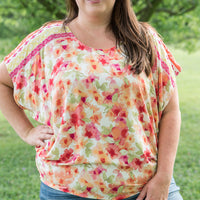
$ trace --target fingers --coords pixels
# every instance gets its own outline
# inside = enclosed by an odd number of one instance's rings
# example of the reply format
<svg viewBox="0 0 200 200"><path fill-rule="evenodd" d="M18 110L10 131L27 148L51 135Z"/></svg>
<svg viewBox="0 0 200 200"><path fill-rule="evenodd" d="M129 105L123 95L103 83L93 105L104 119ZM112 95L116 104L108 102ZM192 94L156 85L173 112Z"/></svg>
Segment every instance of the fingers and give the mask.
<svg viewBox="0 0 200 200"><path fill-rule="evenodd" d="M47 146L45 145L47 144L43 141L41 140L40 139L37 143L36 147L38 148L43 147Z"/></svg>
<svg viewBox="0 0 200 200"><path fill-rule="evenodd" d="M47 140L51 139L52 135L53 134L45 133L41 133L41 136L40 134L39 139L43 140Z"/></svg>
<svg viewBox="0 0 200 200"><path fill-rule="evenodd" d="M48 126L44 125L39 126L38 128L41 133L49 134L53 135L51 134L54 134L54 130Z"/></svg>
<svg viewBox="0 0 200 200"><path fill-rule="evenodd" d="M39 126L40 131L39 132L39 136L38 140L39 138L38 145L36 146L44 147L46 144L45 140L47 140L51 139L51 138L54 133L53 129L48 126L44 125L40 125L42 126Z"/></svg>
<svg viewBox="0 0 200 200"><path fill-rule="evenodd" d="M36 146L36 148L43 147L47 146L46 145L45 139L46 140L52 139L51 138L54 133L53 129L50 127L46 125L41 125L39 126L38 126L34 128L30 131L26 142L31 145L34 146Z"/></svg>
<svg viewBox="0 0 200 200"><path fill-rule="evenodd" d="M147 187L144 187L141 192L137 199L135 200L145 200L143 199L147 200L146 199L145 197L147 196Z"/></svg>
<svg viewBox="0 0 200 200"><path fill-rule="evenodd" d="M46 140L47 140L51 139L52 135L46 134L44 134L40 136L37 140L35 145L37 148L41 147L45 147L46 145L45 139Z"/></svg>

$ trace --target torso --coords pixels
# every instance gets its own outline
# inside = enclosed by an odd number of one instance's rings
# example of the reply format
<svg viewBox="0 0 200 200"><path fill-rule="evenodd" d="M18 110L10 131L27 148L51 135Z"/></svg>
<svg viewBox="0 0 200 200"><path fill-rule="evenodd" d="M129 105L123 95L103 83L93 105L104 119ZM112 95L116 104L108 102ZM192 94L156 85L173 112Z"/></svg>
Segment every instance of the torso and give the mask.
<svg viewBox="0 0 200 200"><path fill-rule="evenodd" d="M54 135L47 143L46 148L37 148L36 161L42 181L50 187L84 197L99 199L123 199L138 193L148 180L154 175L157 165L157 148L159 125L159 110L163 101L167 102L172 87L169 81L170 70L166 64L167 60L160 60L164 53L164 49L158 53L157 63L148 78L144 72L138 75L130 73L129 66L125 65L125 57L120 50L112 45L104 46L92 46L84 44L85 40L81 41L72 33L68 26L65 33L62 28L62 23L55 23L42 28L31 34L7 57L6 62L15 85L15 99L18 104L34 112L34 119L50 126L54 129ZM164 97L161 89L166 85Z"/></svg>
<svg viewBox="0 0 200 200"><path fill-rule="evenodd" d="M83 195L80 189L76 189L77 186L83 187L86 197L104 199L117 199L117 195L116 191L123 189L123 198L136 194L145 183L146 179L150 179L155 172L157 163L157 140L158 116L155 90L153 90L152 79L147 79L144 72L139 75L135 75L131 73L125 64L125 59L118 48L114 47L105 49L90 47L83 43L77 38L79 33L75 36L67 26L66 37L56 39L47 44L44 51L46 59L44 64L48 67L49 73L46 73L46 79L53 84L47 88L51 95L48 103L51 114L51 125L54 129L55 135L48 144L45 149L38 149L37 156L37 164L43 178L42 179L46 184L58 189L79 195ZM96 190L96 192L91 192L87 191L87 186L91 190ZM64 174L66 170L69 171L69 175ZM85 32L83 37L87 37ZM55 181L49 181L50 178ZM47 174L51 172L51 176Z"/></svg>

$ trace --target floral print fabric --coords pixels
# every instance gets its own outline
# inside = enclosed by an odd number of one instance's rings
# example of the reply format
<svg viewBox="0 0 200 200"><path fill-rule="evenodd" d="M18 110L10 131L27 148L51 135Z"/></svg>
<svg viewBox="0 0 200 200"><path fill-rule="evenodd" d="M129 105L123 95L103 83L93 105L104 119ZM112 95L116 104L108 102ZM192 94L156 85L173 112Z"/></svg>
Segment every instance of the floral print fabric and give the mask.
<svg viewBox="0 0 200 200"><path fill-rule="evenodd" d="M36 148L36 162L42 181L50 187L84 197L100 199L123 199L140 192L142 188L155 173L157 165L157 148L159 128L159 123L162 113L170 98L175 86L175 76L180 72L180 67L174 60L171 54L160 38L150 29L149 33L154 40L157 56L155 64L149 77L143 72L139 75L134 75L125 64L125 58L119 49L115 47L106 50L90 48L79 41L66 26L66 33L62 28L62 22L57 22L40 28L25 38L15 50L9 55L4 60L14 85L14 97L17 104L24 109L30 110L33 114L34 119L53 128L55 133L50 140L46 141L46 148Z"/></svg>

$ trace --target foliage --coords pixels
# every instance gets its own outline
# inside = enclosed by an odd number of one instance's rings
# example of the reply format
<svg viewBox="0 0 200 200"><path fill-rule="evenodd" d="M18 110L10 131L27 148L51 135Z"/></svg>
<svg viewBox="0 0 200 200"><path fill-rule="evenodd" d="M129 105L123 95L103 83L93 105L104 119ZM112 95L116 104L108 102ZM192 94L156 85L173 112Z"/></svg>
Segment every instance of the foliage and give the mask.
<svg viewBox="0 0 200 200"><path fill-rule="evenodd" d="M165 41L166 42L170 44L180 48L180 49L184 48L190 51L193 51L200 48L200 43L197 41L200 41L200 22L199 18L200 8L200 2L197 0L180 0L182 1L174 0L166 1L164 0L158 7L156 11L151 18L150 22L158 31L164 37Z"/></svg>
<svg viewBox="0 0 200 200"><path fill-rule="evenodd" d="M166 42L173 44L177 44L182 45L179 47L184 47L190 50L195 50L195 46L197 48L199 44L198 42L200 33L200 22L199 18L200 8L200 4L199 0L153 0L132 0L133 8L139 20L144 21L149 21L158 31L164 37ZM4 0L0 2L0 29L1 27L0 37L10 37L16 35L21 39L30 32L41 26L43 24L48 21L59 19L64 19L66 15L66 8L64 0L32 0L31 2L24 0Z"/></svg>

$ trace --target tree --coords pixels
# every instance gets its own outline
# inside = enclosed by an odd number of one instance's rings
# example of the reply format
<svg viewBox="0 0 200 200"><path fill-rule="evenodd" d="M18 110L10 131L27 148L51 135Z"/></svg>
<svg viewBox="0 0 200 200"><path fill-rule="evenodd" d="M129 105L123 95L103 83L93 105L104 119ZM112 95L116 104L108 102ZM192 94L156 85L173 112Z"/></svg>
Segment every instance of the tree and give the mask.
<svg viewBox="0 0 200 200"><path fill-rule="evenodd" d="M189 50L193 50L199 47L200 31L199 26L200 28L199 12L200 14L200 4L199 0L132 0L133 8L137 16L140 21L147 21L155 27L158 31L164 38L167 43L183 46ZM14 35L20 33L22 37L23 37L47 21L65 18L66 14L65 0L32 0L31 2L26 0L5 0L0 2L0 23L1 31L3 27L3 29L0 33L0 37Z"/></svg>
<svg viewBox="0 0 200 200"><path fill-rule="evenodd" d="M134 9L139 20L144 21L149 21L158 31L164 37L165 41L171 44L179 45L179 47L183 47L191 51L196 49L200 47L200 32L200 28L199 30L200 24L199 16L200 10L200 4L199 0L158 0L143 0L139 1L135 0L132 0L133 5L135 5Z"/></svg>

